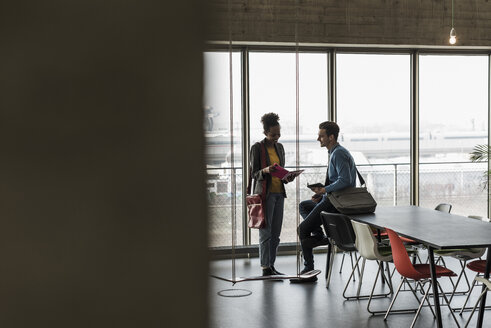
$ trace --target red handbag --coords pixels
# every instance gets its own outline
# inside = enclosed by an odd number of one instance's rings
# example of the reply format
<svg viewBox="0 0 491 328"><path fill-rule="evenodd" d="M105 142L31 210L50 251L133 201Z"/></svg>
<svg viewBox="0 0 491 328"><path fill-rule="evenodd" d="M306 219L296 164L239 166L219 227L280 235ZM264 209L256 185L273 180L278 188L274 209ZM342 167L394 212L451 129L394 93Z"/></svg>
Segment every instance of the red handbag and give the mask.
<svg viewBox="0 0 491 328"><path fill-rule="evenodd" d="M248 195L246 198L247 205L248 221L248 228L261 228L265 227L266 223L265 216L262 199L261 200L261 195L256 194L252 195Z"/></svg>
<svg viewBox="0 0 491 328"><path fill-rule="evenodd" d="M262 195L256 194L250 195L250 191L252 179L252 169L250 166L249 171L249 181L247 189L246 204L247 208L248 220L248 228L264 228L266 225L265 208L264 204L266 191L266 180L262 180L263 186L262 191ZM266 167L266 161L265 157L266 153L264 144L261 141L261 164L263 168Z"/></svg>

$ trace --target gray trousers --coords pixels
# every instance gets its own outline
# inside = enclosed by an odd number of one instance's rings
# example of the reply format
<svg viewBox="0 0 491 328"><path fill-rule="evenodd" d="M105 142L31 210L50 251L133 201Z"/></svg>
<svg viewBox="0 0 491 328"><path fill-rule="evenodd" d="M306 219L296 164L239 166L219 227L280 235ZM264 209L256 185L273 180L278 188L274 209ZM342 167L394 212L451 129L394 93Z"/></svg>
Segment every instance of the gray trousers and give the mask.
<svg viewBox="0 0 491 328"><path fill-rule="evenodd" d="M259 251L261 267L269 267L274 266L278 246L280 242L280 235L282 227L284 204L284 195L281 193L269 193L266 199L266 227L259 229Z"/></svg>

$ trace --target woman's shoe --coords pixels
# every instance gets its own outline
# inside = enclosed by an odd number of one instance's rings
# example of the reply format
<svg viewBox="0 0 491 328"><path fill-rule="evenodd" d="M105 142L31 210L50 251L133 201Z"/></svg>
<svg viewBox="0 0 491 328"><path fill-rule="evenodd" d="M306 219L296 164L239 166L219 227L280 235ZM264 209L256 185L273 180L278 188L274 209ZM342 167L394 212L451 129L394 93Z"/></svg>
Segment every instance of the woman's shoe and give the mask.
<svg viewBox="0 0 491 328"><path fill-rule="evenodd" d="M285 274L280 272L276 270L274 266L271 267L271 268L275 275L285 275Z"/></svg>

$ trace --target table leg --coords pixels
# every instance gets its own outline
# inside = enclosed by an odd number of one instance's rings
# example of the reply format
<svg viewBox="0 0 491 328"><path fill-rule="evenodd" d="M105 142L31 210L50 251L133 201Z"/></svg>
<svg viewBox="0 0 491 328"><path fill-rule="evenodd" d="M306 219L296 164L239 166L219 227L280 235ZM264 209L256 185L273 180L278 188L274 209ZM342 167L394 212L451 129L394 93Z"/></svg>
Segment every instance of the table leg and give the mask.
<svg viewBox="0 0 491 328"><path fill-rule="evenodd" d="M380 244L381 242L381 233L380 229L377 229L377 239ZM385 283L384 275L382 275L384 274L380 275L381 280L381 284L384 285ZM384 264L381 260L381 269L384 270ZM388 267L388 262L387 265Z"/></svg>
<svg viewBox="0 0 491 328"><path fill-rule="evenodd" d="M477 327L482 327L485 306L486 300L486 292L481 299L477 323ZM487 253L486 268L485 272L484 273L484 277L485 279L489 279L489 274L491 267L491 247L488 247ZM482 293L487 288L486 285L483 285L482 289Z"/></svg>
<svg viewBox="0 0 491 328"><path fill-rule="evenodd" d="M433 249L432 247L428 246L428 250L430 269L432 284L434 299L434 305L436 314L437 322L437 326L438 328L442 328L442 320L440 308L438 289L437 283L436 272Z"/></svg>

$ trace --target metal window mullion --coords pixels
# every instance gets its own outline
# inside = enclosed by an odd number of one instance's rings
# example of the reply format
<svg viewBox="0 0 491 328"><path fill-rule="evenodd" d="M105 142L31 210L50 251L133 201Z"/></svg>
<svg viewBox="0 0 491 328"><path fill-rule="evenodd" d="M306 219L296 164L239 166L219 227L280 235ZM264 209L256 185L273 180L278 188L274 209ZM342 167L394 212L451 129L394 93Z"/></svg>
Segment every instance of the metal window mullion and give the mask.
<svg viewBox="0 0 491 328"><path fill-rule="evenodd" d="M329 87L328 94L328 120L333 121L337 121L336 85L336 50L332 49L329 53L328 60L328 89Z"/></svg>
<svg viewBox="0 0 491 328"><path fill-rule="evenodd" d="M246 46L242 51L241 72L242 90L242 108L241 112L242 118L242 168L243 172L242 195L248 195L247 194L247 184L249 180L249 160L250 138L250 121L249 92L249 50ZM243 232L242 237L244 245L251 245L251 236L250 229L247 224L248 217L247 216L246 196L242 197L242 230ZM251 193L252 191L252 185L251 187Z"/></svg>
<svg viewBox="0 0 491 328"><path fill-rule="evenodd" d="M488 109L487 113L488 115L488 149L489 151L489 146L491 143L491 113L490 115L491 107L491 52L488 56ZM487 196L488 194L487 201L487 217L490 218L491 216L491 205L489 197L490 193L490 183L491 181L489 173L487 175ZM491 170L491 166L489 158L489 153L488 156L488 172L490 172Z"/></svg>
<svg viewBox="0 0 491 328"><path fill-rule="evenodd" d="M411 55L411 87L410 94L411 92L410 125L410 138L411 142L410 149L410 205L419 205L419 53L416 49Z"/></svg>

